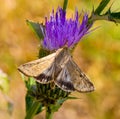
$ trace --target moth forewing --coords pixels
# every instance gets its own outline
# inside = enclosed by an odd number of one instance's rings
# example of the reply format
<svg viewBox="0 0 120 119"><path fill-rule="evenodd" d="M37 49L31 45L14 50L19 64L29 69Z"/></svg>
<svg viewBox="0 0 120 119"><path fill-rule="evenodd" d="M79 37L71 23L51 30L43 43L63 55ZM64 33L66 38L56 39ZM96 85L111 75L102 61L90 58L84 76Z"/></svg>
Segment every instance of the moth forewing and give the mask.
<svg viewBox="0 0 120 119"><path fill-rule="evenodd" d="M66 48L62 48L56 51L56 52L49 55L40 59L29 62L22 65L18 67L18 70L24 74L25 75L30 77L34 77L35 78L37 82L45 84L45 83L49 83L50 82L54 80L52 79L54 79L56 75L58 75L61 70L61 66L64 64L63 61L64 60L66 59L66 54L68 53L68 49Z"/></svg>
<svg viewBox="0 0 120 119"><path fill-rule="evenodd" d="M51 66L54 60L56 53L52 53L54 54L51 54L47 56L40 59L36 60L23 64L18 67L18 70L22 73L27 76L35 77L39 75L49 67Z"/></svg>
<svg viewBox="0 0 120 119"><path fill-rule="evenodd" d="M68 48L64 47L65 48L62 48L56 51L56 55L53 63L54 65L54 72L53 70L54 74L54 79L56 79L56 78L61 71L64 66L68 60L70 57L71 59L71 56L69 52Z"/></svg>
<svg viewBox="0 0 120 119"><path fill-rule="evenodd" d="M87 77L81 70L77 65L72 59L71 57L67 62L58 76L55 81L57 85L63 89L64 90L69 92L75 90L79 91L80 92L89 92L94 90L94 86L93 85Z"/></svg>
<svg viewBox="0 0 120 119"><path fill-rule="evenodd" d="M66 48L62 48L56 51L56 54L54 59L51 65L45 70L36 77L36 80L40 83L48 83L54 80L55 80L55 79L62 69L62 68L67 60L70 58L68 57L71 57L67 48L65 47Z"/></svg>
<svg viewBox="0 0 120 119"><path fill-rule="evenodd" d="M52 82L54 78L54 63L52 63L50 67L49 67L37 76L35 78L37 82L44 84Z"/></svg>

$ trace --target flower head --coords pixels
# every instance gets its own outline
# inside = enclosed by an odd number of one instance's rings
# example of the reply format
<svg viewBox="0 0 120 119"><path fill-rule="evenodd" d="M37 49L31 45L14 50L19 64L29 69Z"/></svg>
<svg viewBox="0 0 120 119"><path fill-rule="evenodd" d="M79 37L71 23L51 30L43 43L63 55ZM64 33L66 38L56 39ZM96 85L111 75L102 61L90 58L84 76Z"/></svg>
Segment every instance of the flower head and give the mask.
<svg viewBox="0 0 120 119"><path fill-rule="evenodd" d="M46 49L51 50L56 50L64 46L68 46L69 47L73 46L80 41L81 38L86 34L87 34L90 27L90 25L88 25L88 15L86 14L84 15L81 24L79 21L79 17L77 9L75 13L74 19L70 18L71 19L66 19L66 13L62 8L58 8L56 13L54 13L54 10L53 10L51 15L49 19L49 21L46 17L45 28L45 36L43 41L43 45Z"/></svg>

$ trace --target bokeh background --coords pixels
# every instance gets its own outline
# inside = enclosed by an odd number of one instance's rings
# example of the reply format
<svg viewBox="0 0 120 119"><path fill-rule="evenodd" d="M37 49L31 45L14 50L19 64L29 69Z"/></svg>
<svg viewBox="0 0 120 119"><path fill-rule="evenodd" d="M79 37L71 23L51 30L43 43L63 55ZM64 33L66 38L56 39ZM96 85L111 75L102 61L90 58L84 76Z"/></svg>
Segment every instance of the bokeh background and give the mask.
<svg viewBox="0 0 120 119"><path fill-rule="evenodd" d="M95 86L95 91L91 93L85 94L75 92L71 95L81 98L76 100L69 100L65 102L56 114L55 112L54 119L120 119L120 24L116 25L115 23L104 21L98 21L94 24L93 28L100 27L95 30L83 38L79 43L76 48L73 54L73 57L76 62L81 68L91 79ZM25 115L25 98L26 90L24 82L22 80L17 68L20 64L36 59L37 59L39 47L40 42L35 35L29 28L26 23L26 19L31 20L37 22L44 22L44 17L49 15L52 9L57 9L58 6L62 6L64 0L4 0L0 0L0 69L7 74L9 81L9 85L6 84L5 87L7 91L0 91L0 119L24 119ZM94 5L95 8L101 0L69 0L67 11L67 17L73 16L76 7L80 11L78 12L85 11L90 15ZM120 0L111 0L111 1L108 7L110 7L112 3L112 11L120 11ZM8 113L7 104L8 99L13 105L13 110L12 114ZM33 119L44 119L45 113L44 111L37 116ZM8 95L7 99L5 95Z"/></svg>

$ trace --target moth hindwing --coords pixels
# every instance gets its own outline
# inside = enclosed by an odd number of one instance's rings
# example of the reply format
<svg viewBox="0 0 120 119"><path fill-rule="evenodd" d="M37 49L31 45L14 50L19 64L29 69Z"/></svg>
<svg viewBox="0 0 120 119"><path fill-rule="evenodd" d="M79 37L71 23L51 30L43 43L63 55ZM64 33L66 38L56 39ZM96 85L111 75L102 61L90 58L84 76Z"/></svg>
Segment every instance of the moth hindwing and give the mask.
<svg viewBox="0 0 120 119"><path fill-rule="evenodd" d="M62 70L59 74L55 81L56 85L57 85L64 90L70 92L76 90L80 92L90 92L94 90L94 85L90 81L87 76L83 73L76 63L71 59L73 58L69 58L69 59L66 63L62 69Z"/></svg>

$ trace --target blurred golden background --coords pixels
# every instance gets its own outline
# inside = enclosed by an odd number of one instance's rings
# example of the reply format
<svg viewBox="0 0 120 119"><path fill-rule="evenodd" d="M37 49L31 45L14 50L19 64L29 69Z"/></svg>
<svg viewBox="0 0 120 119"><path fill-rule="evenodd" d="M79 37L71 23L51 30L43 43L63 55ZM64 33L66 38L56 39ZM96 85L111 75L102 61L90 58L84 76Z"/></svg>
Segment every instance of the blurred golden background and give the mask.
<svg viewBox="0 0 120 119"><path fill-rule="evenodd" d="M73 54L73 56L76 62L81 68L91 79L95 86L95 91L91 93L87 94L83 94L75 92L71 95L81 98L76 100L69 100L65 102L56 114L55 112L54 119L120 119L120 57L120 25L116 25L115 23L104 21L98 21L94 24L93 28L100 27L84 37L82 41L78 44ZM32 60L37 59L37 56L40 42L35 35L29 28L26 24L26 19L31 20L37 22L44 22L44 17L49 15L52 9L57 9L58 6L62 6L64 0L32 0L34 1L26 0L0 0L0 69L4 71L8 76L9 81L10 79L10 85L7 94L13 103L13 113L10 115L7 110L7 103L1 91L0 94L0 119L24 119L25 115L25 98L26 90L24 82L22 80L17 68L19 65ZM95 8L101 0L69 0L67 11L67 16L73 16L76 7L79 11L85 11L90 15L94 4ZM120 10L120 0L111 0L109 8L113 2L112 11ZM34 117L34 119L45 119L45 111Z"/></svg>

